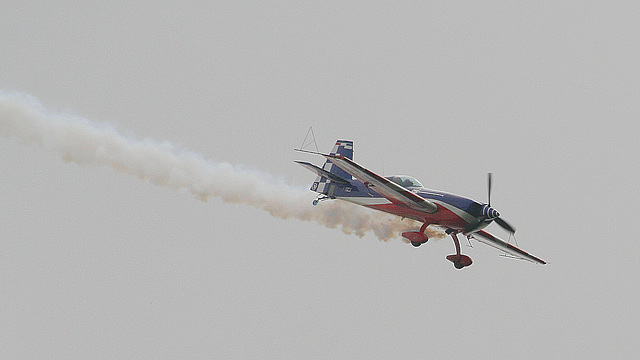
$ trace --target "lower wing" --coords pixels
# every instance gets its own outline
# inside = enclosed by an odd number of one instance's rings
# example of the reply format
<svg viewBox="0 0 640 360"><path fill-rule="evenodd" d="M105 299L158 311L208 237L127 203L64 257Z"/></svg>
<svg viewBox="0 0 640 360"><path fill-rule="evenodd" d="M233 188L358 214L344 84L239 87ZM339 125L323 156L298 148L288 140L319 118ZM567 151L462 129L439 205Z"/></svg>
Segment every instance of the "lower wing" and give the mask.
<svg viewBox="0 0 640 360"><path fill-rule="evenodd" d="M474 233L470 236L476 240L490 246L503 251L517 258L530 261L535 263L542 264L546 264L545 261L530 254L516 247L493 235L483 230Z"/></svg>

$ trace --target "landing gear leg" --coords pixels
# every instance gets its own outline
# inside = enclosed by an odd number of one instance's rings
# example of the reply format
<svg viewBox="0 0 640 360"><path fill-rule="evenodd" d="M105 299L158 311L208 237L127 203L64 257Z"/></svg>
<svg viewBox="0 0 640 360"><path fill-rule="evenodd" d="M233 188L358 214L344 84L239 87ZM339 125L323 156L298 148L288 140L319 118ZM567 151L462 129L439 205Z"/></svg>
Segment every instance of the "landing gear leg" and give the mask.
<svg viewBox="0 0 640 360"><path fill-rule="evenodd" d="M406 232L402 233L403 237L409 240L414 247L418 247L422 244L427 242L428 241L428 237L427 236L424 232L429 224L425 222L421 227L419 231Z"/></svg>
<svg viewBox="0 0 640 360"><path fill-rule="evenodd" d="M447 256L447 260L451 261L456 269L461 269L472 264L472 261L470 257L461 254L460 244L457 236L457 232L453 231L450 234L454 242L456 250L456 254Z"/></svg>

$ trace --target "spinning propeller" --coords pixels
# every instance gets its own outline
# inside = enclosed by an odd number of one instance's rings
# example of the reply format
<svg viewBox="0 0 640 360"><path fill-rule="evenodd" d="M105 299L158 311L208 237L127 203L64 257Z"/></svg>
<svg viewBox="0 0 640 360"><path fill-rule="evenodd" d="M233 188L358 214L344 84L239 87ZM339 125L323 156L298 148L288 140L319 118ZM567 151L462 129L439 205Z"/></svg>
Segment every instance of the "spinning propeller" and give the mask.
<svg viewBox="0 0 640 360"><path fill-rule="evenodd" d="M507 231L511 233L515 233L515 228L501 218L499 212L491 207L492 174L493 173L488 173L488 178L487 182L488 188L488 203L482 207L482 216L478 217L475 221L471 222L465 229L465 233L469 233L472 232L478 228L484 223L494 221L500 226Z"/></svg>

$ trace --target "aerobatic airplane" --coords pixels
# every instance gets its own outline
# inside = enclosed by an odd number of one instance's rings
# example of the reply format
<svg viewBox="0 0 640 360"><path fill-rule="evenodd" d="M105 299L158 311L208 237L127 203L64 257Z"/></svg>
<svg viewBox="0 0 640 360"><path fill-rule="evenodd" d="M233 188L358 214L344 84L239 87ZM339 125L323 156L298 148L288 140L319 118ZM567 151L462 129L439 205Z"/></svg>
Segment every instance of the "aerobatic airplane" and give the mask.
<svg viewBox="0 0 640 360"><path fill-rule="evenodd" d="M545 265L545 261L526 252L495 236L484 230L491 222L495 222L509 233L514 233L515 229L500 217L500 213L490 206L491 184L491 173L488 178L488 203L482 203L454 194L424 188L422 184L411 176L395 176L383 177L353 162L353 142L348 140L338 140L330 154L325 154L297 149L304 152L310 152L324 156L327 160L322 168L307 162L295 161L318 175L310 188L321 195L312 203L316 206L320 200L338 199L414 220L423 224L418 231L403 232L402 236L410 241L413 246L417 247L429 240L425 232L427 226L432 225L442 228L452 237L457 253L446 257L458 270L472 264L471 258L461 253L460 244L457 234L461 234L498 249L514 257Z"/></svg>

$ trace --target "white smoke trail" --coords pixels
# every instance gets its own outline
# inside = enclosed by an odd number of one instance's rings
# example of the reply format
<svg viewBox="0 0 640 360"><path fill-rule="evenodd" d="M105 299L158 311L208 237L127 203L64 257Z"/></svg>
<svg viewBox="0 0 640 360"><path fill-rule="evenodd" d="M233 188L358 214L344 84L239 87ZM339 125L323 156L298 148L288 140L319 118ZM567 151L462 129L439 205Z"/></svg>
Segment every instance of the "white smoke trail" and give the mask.
<svg viewBox="0 0 640 360"><path fill-rule="evenodd" d="M155 185L187 190L203 202L212 197L220 197L224 202L241 203L262 209L279 218L294 218L306 221L314 221L330 228L341 227L343 232L362 237L371 230L379 239L385 241L398 236L400 232L415 228L414 221L403 221L389 215L339 201L326 202L316 207L310 206L309 191L305 188L293 187L267 173L232 164L209 162L198 154L180 149L168 142L159 143L149 139L137 140L123 136L110 126L91 122L80 117L50 112L34 98L24 94L0 92L0 136L17 138L27 145L35 144L51 151L59 153L65 161L71 161L81 165L109 166L118 171L136 176ZM432 231L432 236L437 238L438 234Z"/></svg>

